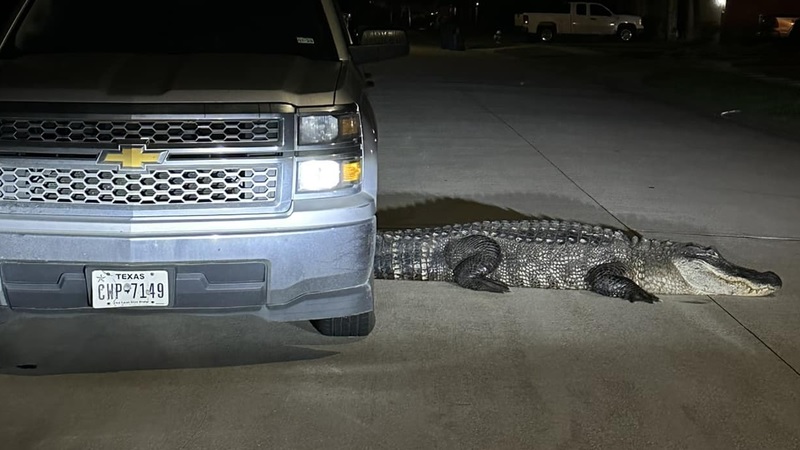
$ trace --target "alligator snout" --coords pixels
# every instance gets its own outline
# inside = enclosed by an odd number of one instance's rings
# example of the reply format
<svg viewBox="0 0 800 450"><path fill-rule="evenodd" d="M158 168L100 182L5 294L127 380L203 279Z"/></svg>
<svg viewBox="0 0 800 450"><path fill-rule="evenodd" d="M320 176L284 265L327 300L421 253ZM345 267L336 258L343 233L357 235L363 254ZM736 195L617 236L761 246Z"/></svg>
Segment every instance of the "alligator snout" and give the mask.
<svg viewBox="0 0 800 450"><path fill-rule="evenodd" d="M775 287L776 291L782 287L782 281L780 277L775 273L771 271L761 273L762 277L761 282Z"/></svg>
<svg viewBox="0 0 800 450"><path fill-rule="evenodd" d="M750 282L755 285L770 286L776 288L776 289L782 287L782 280L777 274L771 271L760 272L760 271L742 267L736 267L732 274Z"/></svg>
<svg viewBox="0 0 800 450"><path fill-rule="evenodd" d="M754 270L741 268L738 275L748 284L753 291L761 293L761 295L772 293L778 290L782 287L782 280L777 274L771 271L761 272Z"/></svg>

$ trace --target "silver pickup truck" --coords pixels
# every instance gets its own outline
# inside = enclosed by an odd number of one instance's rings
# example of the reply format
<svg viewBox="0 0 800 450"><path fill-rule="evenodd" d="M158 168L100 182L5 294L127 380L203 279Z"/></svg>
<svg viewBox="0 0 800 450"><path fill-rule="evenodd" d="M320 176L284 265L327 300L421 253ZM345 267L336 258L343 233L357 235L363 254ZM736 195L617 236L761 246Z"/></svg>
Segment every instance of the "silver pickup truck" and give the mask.
<svg viewBox="0 0 800 450"><path fill-rule="evenodd" d="M540 40L546 42L552 41L558 35L586 35L615 36L624 41L631 41L644 30L641 16L616 14L600 3L582 2L566 2L559 0L545 0L536 2L529 2L525 11L515 14L515 26L519 29Z"/></svg>
<svg viewBox="0 0 800 450"><path fill-rule="evenodd" d="M366 94L367 80L356 64L408 54L408 44L402 30L366 30L357 46L346 27L343 13L332 0L255 1L139 0L130 3L102 0L26 0L0 35L0 312L0 323L21 313L58 312L205 313L250 312L275 321L309 321L325 335L364 336L374 327L372 275L377 187L377 123Z"/></svg>

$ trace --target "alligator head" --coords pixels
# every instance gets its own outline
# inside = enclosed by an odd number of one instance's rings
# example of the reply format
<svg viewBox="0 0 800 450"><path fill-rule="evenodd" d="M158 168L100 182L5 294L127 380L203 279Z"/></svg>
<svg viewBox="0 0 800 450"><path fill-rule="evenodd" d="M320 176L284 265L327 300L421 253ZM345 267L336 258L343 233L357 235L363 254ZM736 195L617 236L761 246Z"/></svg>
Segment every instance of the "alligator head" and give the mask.
<svg viewBox="0 0 800 450"><path fill-rule="evenodd" d="M782 282L779 276L772 272L761 272L735 265L724 258L713 248L701 246L689 243L680 248L673 257L673 263L687 283L700 294L711 295L764 296L774 293L782 287Z"/></svg>

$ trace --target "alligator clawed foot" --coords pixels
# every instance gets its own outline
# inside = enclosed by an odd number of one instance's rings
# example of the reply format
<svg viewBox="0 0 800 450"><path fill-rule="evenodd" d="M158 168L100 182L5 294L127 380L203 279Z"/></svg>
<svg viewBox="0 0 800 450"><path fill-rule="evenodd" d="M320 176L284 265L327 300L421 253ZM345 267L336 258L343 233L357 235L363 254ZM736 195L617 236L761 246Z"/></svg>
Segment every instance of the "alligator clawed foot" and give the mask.
<svg viewBox="0 0 800 450"><path fill-rule="evenodd" d="M632 303L637 302L643 302L651 304L661 302L661 301L658 297L643 290L638 290L630 295L627 299Z"/></svg>
<svg viewBox="0 0 800 450"><path fill-rule="evenodd" d="M484 279L485 284L489 287L488 291L492 292L501 293L510 292L510 288L506 283L496 280Z"/></svg>
<svg viewBox="0 0 800 450"><path fill-rule="evenodd" d="M511 291L509 287L506 283L500 281L481 277L475 277L457 283L461 286L472 290L496 293L503 293Z"/></svg>
<svg viewBox="0 0 800 450"><path fill-rule="evenodd" d="M656 296L646 291L627 276L627 268L621 263L613 262L599 265L589 270L585 279L591 290L602 295L625 299L632 303L639 302L654 303L660 301Z"/></svg>

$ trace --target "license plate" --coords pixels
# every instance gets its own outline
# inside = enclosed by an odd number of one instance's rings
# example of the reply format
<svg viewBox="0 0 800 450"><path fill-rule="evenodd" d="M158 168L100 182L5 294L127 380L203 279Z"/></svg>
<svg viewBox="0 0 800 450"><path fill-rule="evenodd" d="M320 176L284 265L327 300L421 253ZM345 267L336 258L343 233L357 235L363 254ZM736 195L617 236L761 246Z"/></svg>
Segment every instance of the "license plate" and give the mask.
<svg viewBox="0 0 800 450"><path fill-rule="evenodd" d="M91 293L92 307L96 309L134 307L169 306L169 280L168 271L160 270L115 271L111 270L91 270L91 277L92 292Z"/></svg>

